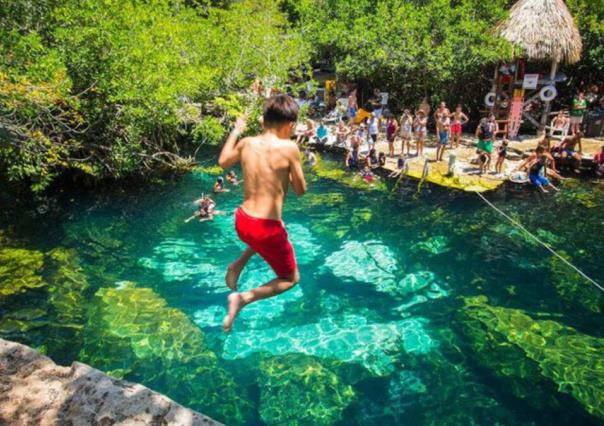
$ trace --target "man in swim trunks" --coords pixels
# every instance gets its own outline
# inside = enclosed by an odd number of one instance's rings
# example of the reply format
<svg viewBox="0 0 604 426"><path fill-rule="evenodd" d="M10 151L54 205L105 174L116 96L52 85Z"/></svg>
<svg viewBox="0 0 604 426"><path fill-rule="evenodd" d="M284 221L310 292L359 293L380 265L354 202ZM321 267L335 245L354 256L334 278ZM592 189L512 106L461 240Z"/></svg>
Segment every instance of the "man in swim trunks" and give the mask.
<svg viewBox="0 0 604 426"><path fill-rule="evenodd" d="M436 157L436 161L442 161L444 152L449 139L450 124L450 120L449 115L441 114L436 122L437 132L439 142L437 146Z"/></svg>
<svg viewBox="0 0 604 426"><path fill-rule="evenodd" d="M581 142L582 132L581 131L571 136L565 137L560 144L560 155L563 160L569 158L572 160L572 166L575 173L580 173L579 169L582 158L581 152L582 150L582 146ZM576 149L578 144L578 150Z"/></svg>
<svg viewBox="0 0 604 426"><path fill-rule="evenodd" d="M477 147L478 154L486 156L486 171L488 171L491 163L491 155L493 151L493 146L498 128L494 113L490 113L487 118L482 119L476 131L476 136L479 140Z"/></svg>
<svg viewBox="0 0 604 426"><path fill-rule="evenodd" d="M228 266L225 280L228 287L234 291L228 297L228 312L223 322L225 332L230 331L235 318L244 306L259 300L275 296L292 288L299 280L299 274L293 249L281 217L283 202L290 184L297 195L302 196L306 191L306 184L300 159L300 152L298 147L290 138L293 134L298 116L298 106L289 95L277 95L267 99L264 104L263 123L263 132L257 136L237 140L247 125L242 117L237 120L234 130L229 134L221 153L218 162L221 167L228 168L240 161L242 167L244 180L244 201L235 212L235 226L237 234L247 247L240 257ZM237 281L244 267L251 257L257 253L271 266L277 277L262 286L244 292L237 292Z"/></svg>

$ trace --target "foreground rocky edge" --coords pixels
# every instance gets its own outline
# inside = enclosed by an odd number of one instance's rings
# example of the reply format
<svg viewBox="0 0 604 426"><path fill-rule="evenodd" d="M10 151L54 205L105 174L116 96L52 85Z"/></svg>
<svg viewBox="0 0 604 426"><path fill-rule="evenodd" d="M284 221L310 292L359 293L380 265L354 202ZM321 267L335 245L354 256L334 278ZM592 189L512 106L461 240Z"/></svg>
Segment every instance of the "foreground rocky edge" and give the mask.
<svg viewBox="0 0 604 426"><path fill-rule="evenodd" d="M0 339L0 424L21 425L104 425L180 425L184 426L211 425L221 425L208 417L186 408L168 398L141 385L110 378L102 372L82 363L75 362L69 367L58 366L51 359L24 345Z"/></svg>

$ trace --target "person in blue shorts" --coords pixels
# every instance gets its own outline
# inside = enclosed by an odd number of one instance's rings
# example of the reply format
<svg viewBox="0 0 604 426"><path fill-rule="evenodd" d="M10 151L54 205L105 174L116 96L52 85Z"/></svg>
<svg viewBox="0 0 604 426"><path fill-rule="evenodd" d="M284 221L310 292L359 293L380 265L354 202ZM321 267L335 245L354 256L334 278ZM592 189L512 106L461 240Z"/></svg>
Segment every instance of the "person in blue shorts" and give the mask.
<svg viewBox="0 0 604 426"><path fill-rule="evenodd" d="M550 192L544 187L548 186L557 192L558 190L549 180L546 176L548 159L547 155L542 155L532 162L532 163L529 167L529 178L531 183L545 193Z"/></svg>

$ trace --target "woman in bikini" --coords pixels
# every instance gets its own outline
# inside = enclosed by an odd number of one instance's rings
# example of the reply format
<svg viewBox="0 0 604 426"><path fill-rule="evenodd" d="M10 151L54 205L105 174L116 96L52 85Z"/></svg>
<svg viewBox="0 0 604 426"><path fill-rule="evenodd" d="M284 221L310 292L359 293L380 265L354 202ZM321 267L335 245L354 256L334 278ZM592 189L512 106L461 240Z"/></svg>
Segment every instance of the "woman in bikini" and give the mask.
<svg viewBox="0 0 604 426"><path fill-rule="evenodd" d="M427 119L426 115L422 109L417 111L413 127L414 127L416 142L416 156L423 156L423 151L424 141L426 137L427 133Z"/></svg>

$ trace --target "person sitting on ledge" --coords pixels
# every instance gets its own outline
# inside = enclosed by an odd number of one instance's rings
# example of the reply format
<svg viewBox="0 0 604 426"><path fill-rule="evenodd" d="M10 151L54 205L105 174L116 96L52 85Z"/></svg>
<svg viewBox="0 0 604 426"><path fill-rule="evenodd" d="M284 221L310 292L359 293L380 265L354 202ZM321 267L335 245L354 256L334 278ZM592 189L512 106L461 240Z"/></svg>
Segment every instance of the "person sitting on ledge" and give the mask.
<svg viewBox="0 0 604 426"><path fill-rule="evenodd" d="M375 148L371 148L369 152L369 153L365 159L365 165L371 169L379 167L379 160L377 156Z"/></svg>
<svg viewBox="0 0 604 426"><path fill-rule="evenodd" d="M547 166L549 159L544 153L541 156L531 162L529 166L529 178L532 184L538 188L545 193L550 192L544 186L548 186L558 192L558 190L546 177Z"/></svg>
<svg viewBox="0 0 604 426"><path fill-rule="evenodd" d="M325 144L328 140L329 133L328 129L325 125L324 121L322 119L316 131L316 133L317 143L321 144Z"/></svg>
<svg viewBox="0 0 604 426"><path fill-rule="evenodd" d="M353 145L351 149L348 152L345 161L345 165L350 169L358 169L359 165L359 156L358 145Z"/></svg>
<svg viewBox="0 0 604 426"><path fill-rule="evenodd" d="M397 161L397 166L396 170L395 170L388 175L388 177L393 178L400 176L404 171L406 167L406 165L405 160L406 160L405 156L401 151L401 153Z"/></svg>
<svg viewBox="0 0 604 426"><path fill-rule="evenodd" d="M575 173L580 173L580 166L582 158L581 151L582 153L582 147L581 140L582 134L580 131L575 134L570 136L565 137L561 142L559 146L560 150L560 156L562 160L568 159L572 159L572 167ZM578 146L578 150L576 149Z"/></svg>

